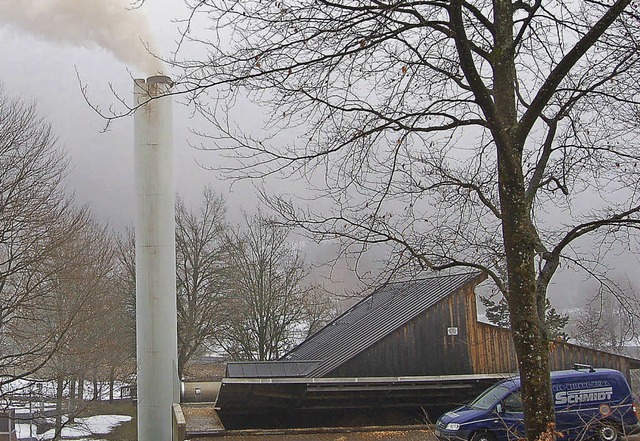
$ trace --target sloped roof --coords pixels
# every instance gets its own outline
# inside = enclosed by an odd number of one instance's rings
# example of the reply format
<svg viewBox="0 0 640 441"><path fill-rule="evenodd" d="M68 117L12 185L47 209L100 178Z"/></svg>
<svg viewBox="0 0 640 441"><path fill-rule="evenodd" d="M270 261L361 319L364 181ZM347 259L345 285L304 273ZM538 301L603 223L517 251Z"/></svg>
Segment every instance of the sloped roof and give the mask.
<svg viewBox="0 0 640 441"><path fill-rule="evenodd" d="M483 277L480 272L473 272L432 277L402 282L390 283L379 288L335 319L319 331L283 356L281 360L292 361L313 360L321 363L307 374L317 377L323 376L347 361L451 294L466 285Z"/></svg>

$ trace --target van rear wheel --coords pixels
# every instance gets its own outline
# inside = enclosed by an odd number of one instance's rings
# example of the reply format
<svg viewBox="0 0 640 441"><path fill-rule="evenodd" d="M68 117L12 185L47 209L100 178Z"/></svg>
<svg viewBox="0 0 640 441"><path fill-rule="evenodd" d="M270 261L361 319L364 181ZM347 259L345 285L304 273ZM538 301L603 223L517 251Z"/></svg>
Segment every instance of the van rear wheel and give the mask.
<svg viewBox="0 0 640 441"><path fill-rule="evenodd" d="M484 432L475 432L470 441L495 441L495 439L491 434ZM608 441L610 440L605 440Z"/></svg>
<svg viewBox="0 0 640 441"><path fill-rule="evenodd" d="M616 427L610 423L605 422L598 427L596 434L596 439L599 441L620 441L620 434Z"/></svg>

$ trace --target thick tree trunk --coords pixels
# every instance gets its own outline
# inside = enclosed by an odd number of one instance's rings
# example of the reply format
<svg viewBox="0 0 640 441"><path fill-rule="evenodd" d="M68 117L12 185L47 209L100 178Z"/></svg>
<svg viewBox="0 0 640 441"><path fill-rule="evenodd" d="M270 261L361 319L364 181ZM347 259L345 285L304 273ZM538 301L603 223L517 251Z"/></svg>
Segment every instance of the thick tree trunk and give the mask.
<svg viewBox="0 0 640 441"><path fill-rule="evenodd" d="M69 422L72 423L74 422L75 412L77 407L76 402L77 402L76 391L76 381L77 381L75 377L71 377L69 380L69 403L68 414Z"/></svg>
<svg viewBox="0 0 640 441"><path fill-rule="evenodd" d="M115 378L114 369L112 368L110 369L109 384L109 402L113 404L114 398L114 386Z"/></svg>
<svg viewBox="0 0 640 441"><path fill-rule="evenodd" d="M181 344L183 345L179 345L178 352L178 376L181 380L183 378L183 374L185 362L186 361L185 346L187 344Z"/></svg>
<svg viewBox="0 0 640 441"><path fill-rule="evenodd" d="M549 429L549 424L554 422L554 411L551 390L548 344L543 321L539 314L536 284L536 275L534 263L534 250L530 233L532 226L527 213L517 209L523 204L513 188L505 185L503 203L513 205L509 212L521 214L503 220L504 243L507 256L507 266L509 289L509 296L508 300L513 340L517 356L523 394L524 416L527 440L532 441L540 438L541 434Z"/></svg>
<svg viewBox="0 0 640 441"><path fill-rule="evenodd" d="M81 376L78 381L78 388L77 397L79 402L83 402L84 400L84 380L85 382L84 376Z"/></svg>
<svg viewBox="0 0 640 441"><path fill-rule="evenodd" d="M96 401L99 399L99 393L98 374L97 369L94 369L93 374L92 383L93 381L93 400Z"/></svg>
<svg viewBox="0 0 640 441"><path fill-rule="evenodd" d="M494 0L494 20L496 27L493 68L495 112L491 127L497 150L499 194L501 207L503 240L506 257L508 284L508 301L513 340L517 356L523 397L526 438L530 441L539 440L555 420L550 381L548 345L544 324L544 315L540 316L535 267L535 227L532 222L526 196L525 179L522 168L522 154L525 140L517 138L518 120L515 85L517 81L514 61L513 4L510 0ZM552 440L556 433L552 430L549 434Z"/></svg>
<svg viewBox="0 0 640 441"><path fill-rule="evenodd" d="M549 354L547 337L544 325L544 315L540 315L535 265L535 227L531 220L525 196L524 179L522 174L520 149L510 144L498 145L499 187L502 215L502 227L507 266L508 288L508 300L512 333L521 379L526 436L529 441L535 441L545 432L554 427L555 418L551 391ZM555 432L551 430L549 435L554 436Z"/></svg>
<svg viewBox="0 0 640 441"><path fill-rule="evenodd" d="M56 380L56 408L55 425L55 429L54 440L60 440L61 438L62 423L63 409L63 402L64 382L61 377Z"/></svg>

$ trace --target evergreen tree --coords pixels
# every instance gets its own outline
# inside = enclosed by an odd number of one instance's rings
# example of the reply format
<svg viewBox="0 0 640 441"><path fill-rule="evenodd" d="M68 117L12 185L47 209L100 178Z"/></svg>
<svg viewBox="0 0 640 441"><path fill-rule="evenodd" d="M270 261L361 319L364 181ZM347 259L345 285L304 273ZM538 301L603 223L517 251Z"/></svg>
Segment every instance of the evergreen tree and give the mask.
<svg viewBox="0 0 640 441"><path fill-rule="evenodd" d="M569 315L559 313L555 308L551 306L549 299L546 299L545 310L545 325L548 338L565 341L569 341L569 336L564 330L569 320ZM501 327L511 329L510 322L508 305L506 299L502 296L497 303L491 299L491 297L480 296L480 300L485 308L485 314L489 322Z"/></svg>

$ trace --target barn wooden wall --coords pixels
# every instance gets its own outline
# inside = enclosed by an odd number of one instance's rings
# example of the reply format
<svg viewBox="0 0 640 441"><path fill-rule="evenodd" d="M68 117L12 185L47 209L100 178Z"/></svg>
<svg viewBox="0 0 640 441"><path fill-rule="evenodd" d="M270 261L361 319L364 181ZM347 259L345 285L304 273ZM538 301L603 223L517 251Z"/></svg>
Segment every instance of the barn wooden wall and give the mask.
<svg viewBox="0 0 640 441"><path fill-rule="evenodd" d="M466 292L467 300L469 338L469 354L474 373L500 373L517 371L517 361L510 331L496 326L477 321L476 301L474 292ZM621 371L626 377L630 378L631 359L621 356L564 342L550 342L550 362L552 370L573 369L576 363L587 364L597 367L613 368Z"/></svg>
<svg viewBox="0 0 640 441"><path fill-rule="evenodd" d="M591 364L594 367L604 367L616 369L620 371L630 380L630 371L632 360L624 357L571 344L562 342L557 342L550 345L551 368L554 370L569 369L574 368L575 363Z"/></svg>
<svg viewBox="0 0 640 441"><path fill-rule="evenodd" d="M346 377L432 375L509 373L517 371L516 355L509 331L494 325L478 322L475 289L475 284L469 284L441 301L326 375L328 377ZM631 359L562 342L557 342L550 345L551 366L553 370L572 369L575 363L583 363L598 367L606 367L620 370L629 378L630 367L639 368L640 364ZM457 327L458 335L448 335L447 328Z"/></svg>
<svg viewBox="0 0 640 441"><path fill-rule="evenodd" d="M466 339L460 337L468 334L466 312L467 295L451 295L408 322L333 371L328 373L327 377L390 376L431 375L463 374L472 373L472 366L469 358ZM449 336L446 330L450 327L458 327L458 336ZM465 287L462 291L467 291L470 287Z"/></svg>

